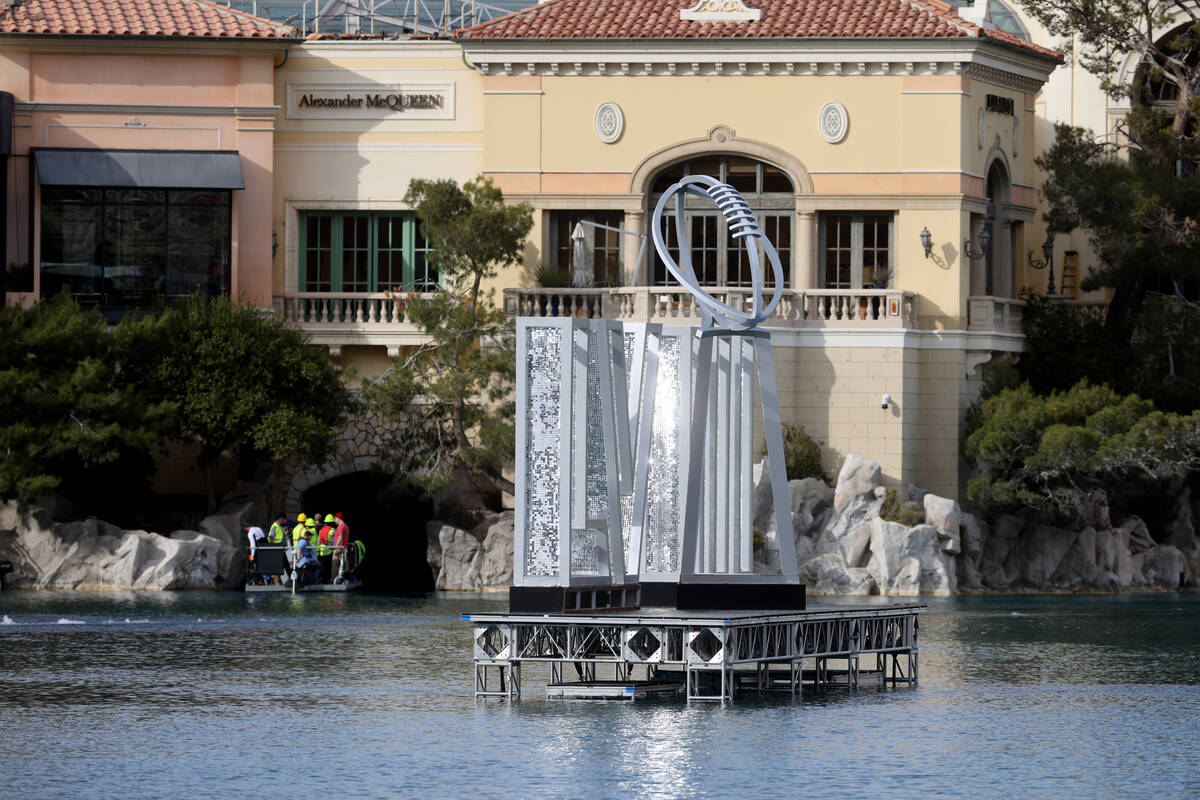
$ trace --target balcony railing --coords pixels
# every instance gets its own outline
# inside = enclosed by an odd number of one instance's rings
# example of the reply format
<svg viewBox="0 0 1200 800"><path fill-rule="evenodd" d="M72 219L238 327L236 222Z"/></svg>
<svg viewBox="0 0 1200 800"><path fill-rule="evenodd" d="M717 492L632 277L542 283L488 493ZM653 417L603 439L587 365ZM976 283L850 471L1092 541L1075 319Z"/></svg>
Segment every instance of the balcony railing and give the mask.
<svg viewBox="0 0 1200 800"><path fill-rule="evenodd" d="M671 324L697 325L701 323L701 309L689 292L674 287L627 287L606 289L504 289L505 310L511 316L571 317ZM805 290L785 292L774 312L765 324L772 327L815 328L917 328L917 293L898 290ZM715 298L734 308L749 309L753 301L752 292L747 288L713 287L706 290Z"/></svg>
<svg viewBox="0 0 1200 800"><path fill-rule="evenodd" d="M973 296L968 298L968 329L974 331L990 331L1022 334L1022 318L1025 304L1022 300L989 296Z"/></svg>
<svg viewBox="0 0 1200 800"><path fill-rule="evenodd" d="M308 329L327 327L363 329L403 326L412 327L405 317L406 302L404 296L396 297L381 293L325 292L294 292L276 296L275 301L284 321Z"/></svg>

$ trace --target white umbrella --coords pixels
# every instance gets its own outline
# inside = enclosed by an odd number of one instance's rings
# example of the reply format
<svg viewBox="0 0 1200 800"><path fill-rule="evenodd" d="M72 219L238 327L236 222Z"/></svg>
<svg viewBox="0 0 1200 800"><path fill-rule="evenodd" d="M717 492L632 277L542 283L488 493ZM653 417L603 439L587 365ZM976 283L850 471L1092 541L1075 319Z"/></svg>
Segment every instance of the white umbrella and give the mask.
<svg viewBox="0 0 1200 800"><path fill-rule="evenodd" d="M592 283L588 266L588 252L586 244L586 234L582 223L577 223L572 232L571 237L573 244L572 258L573 264L572 287L587 287Z"/></svg>

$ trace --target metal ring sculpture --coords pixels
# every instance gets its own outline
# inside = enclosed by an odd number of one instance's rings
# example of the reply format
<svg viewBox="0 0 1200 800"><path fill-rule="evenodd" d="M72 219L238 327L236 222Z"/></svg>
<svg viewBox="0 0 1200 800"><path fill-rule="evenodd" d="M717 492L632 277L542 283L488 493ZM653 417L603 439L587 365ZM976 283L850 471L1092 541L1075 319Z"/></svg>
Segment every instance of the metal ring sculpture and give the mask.
<svg viewBox="0 0 1200 800"><path fill-rule="evenodd" d="M783 285L783 271L777 251L759 227L753 213L741 194L732 187L706 175L688 176L671 186L658 201L652 217L652 237L657 251L671 275L692 294L704 312L708 322L733 330L750 330L770 317L782 297ZM710 199L721 212L735 241L743 239L749 259L753 294L753 305L751 313L736 309L716 299L701 287L692 266L690 250L685 238L685 197L689 194ZM673 198L675 202L674 212L680 259L678 264L671 256L665 243L663 211ZM761 245L773 269L775 293L765 307L762 302L763 278L761 261L757 244Z"/></svg>

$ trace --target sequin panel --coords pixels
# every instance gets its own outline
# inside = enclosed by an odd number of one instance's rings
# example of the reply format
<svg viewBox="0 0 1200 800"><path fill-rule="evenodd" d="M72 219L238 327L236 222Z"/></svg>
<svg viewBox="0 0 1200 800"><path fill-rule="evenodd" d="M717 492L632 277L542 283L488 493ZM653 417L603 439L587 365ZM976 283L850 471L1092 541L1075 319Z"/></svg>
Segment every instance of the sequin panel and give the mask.
<svg viewBox="0 0 1200 800"><path fill-rule="evenodd" d="M586 404L586 440L585 444L586 472L586 511L588 520L599 520L608 518L608 491L606 457L603 430L603 408L599 375L599 359L602 355L603 339L604 332L593 327L588 334Z"/></svg>
<svg viewBox="0 0 1200 800"><path fill-rule="evenodd" d="M575 576L597 576L603 574L607 574L603 567L602 549L600 544L603 534L599 531L591 529L571 529L571 574Z"/></svg>
<svg viewBox="0 0 1200 800"><path fill-rule="evenodd" d="M526 533L525 574L531 576L555 576L559 574L560 464L561 353L563 330L552 327L531 327L527 329L526 378L528 405L524 412L526 416L526 471L525 490L526 510L525 529Z"/></svg>
<svg viewBox="0 0 1200 800"><path fill-rule="evenodd" d="M629 415L634 419L639 412L639 405L640 399L634 390L640 390L642 383L642 375L632 376L637 336L633 331L623 331L623 343L627 380L627 387L629 391ZM631 436L635 436L636 431L631 430Z"/></svg>
<svg viewBox="0 0 1200 800"><path fill-rule="evenodd" d="M680 366L681 344L679 336L661 336L651 436L647 497L647 571L651 573L673 573L679 570L680 530L680 448L681 424L678 410L682 391Z"/></svg>

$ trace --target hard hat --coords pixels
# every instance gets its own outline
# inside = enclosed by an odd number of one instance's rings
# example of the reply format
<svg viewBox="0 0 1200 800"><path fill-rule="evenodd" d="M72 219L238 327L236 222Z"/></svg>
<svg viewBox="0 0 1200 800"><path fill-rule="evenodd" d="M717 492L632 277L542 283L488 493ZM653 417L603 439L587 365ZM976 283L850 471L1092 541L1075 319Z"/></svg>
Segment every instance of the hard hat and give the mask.
<svg viewBox="0 0 1200 800"><path fill-rule="evenodd" d="M342 512L338 512L334 514L335 518L340 519L344 519L343 514Z"/></svg>
<svg viewBox="0 0 1200 800"><path fill-rule="evenodd" d="M304 522L309 518L303 513L297 514L297 523L302 523Z"/></svg>
<svg viewBox="0 0 1200 800"><path fill-rule="evenodd" d="M328 523L331 523L335 521L334 516L331 514L327 514L325 517L324 521Z"/></svg>
<svg viewBox="0 0 1200 800"><path fill-rule="evenodd" d="M308 527L316 527L316 523L314 519L310 518L305 520L305 525Z"/></svg>

